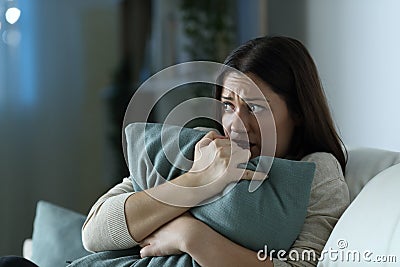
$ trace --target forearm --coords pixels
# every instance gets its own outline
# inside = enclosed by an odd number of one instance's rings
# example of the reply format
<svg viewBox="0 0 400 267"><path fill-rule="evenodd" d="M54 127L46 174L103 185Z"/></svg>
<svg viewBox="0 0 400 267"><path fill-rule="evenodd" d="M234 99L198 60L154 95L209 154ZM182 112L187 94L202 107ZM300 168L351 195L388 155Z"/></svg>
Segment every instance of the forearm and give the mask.
<svg viewBox="0 0 400 267"><path fill-rule="evenodd" d="M267 266L271 267L274 266L270 259L262 260L258 259L257 252L252 251L237 244L226 238L200 221L197 227L202 228L197 232L202 233L185 245L185 252L195 259L198 264L204 267L208 267L239 266L237 267L246 266L253 267L260 266Z"/></svg>
<svg viewBox="0 0 400 267"><path fill-rule="evenodd" d="M130 233L134 240L139 242L145 238L164 224L186 212L189 208L194 206L206 199L214 195L218 192L217 185L210 190L202 187L199 183L199 176L196 174L186 173L174 179L170 182L136 193L130 196L125 203L125 213L127 225Z"/></svg>
<svg viewBox="0 0 400 267"><path fill-rule="evenodd" d="M144 238L162 225L185 212L188 208L172 206L157 200L158 199L165 199L165 196L176 195L175 200L187 203L197 200L194 194L190 195L180 192L172 192L177 189L170 186L169 182L144 191L138 192L134 192L131 180L126 177L122 183L118 184L98 199L91 209L85 222L82 229L82 239L84 247L88 250L94 252L108 250L114 250L131 248ZM193 186L196 184L184 174L172 182L176 185L187 186Z"/></svg>
<svg viewBox="0 0 400 267"><path fill-rule="evenodd" d="M150 195L149 192L142 191L130 196L125 203L125 211L126 221L129 232L133 239L139 242L167 222L173 219L184 213L188 208L169 205L157 200ZM159 191L168 190L164 186L160 186Z"/></svg>
<svg viewBox="0 0 400 267"><path fill-rule="evenodd" d="M147 190L144 192L134 192L131 179L125 178L122 183L115 186L97 200L91 209L85 222L82 229L82 239L84 247L89 251L96 251L126 249L135 246L141 240L165 223L186 211L189 207L177 207L163 203L155 199L165 199L173 195L175 201L189 204L198 203L216 193L211 190L202 190L202 188L198 183L199 177L189 175L185 174L171 181L172 183L166 183ZM178 188L171 186L171 184L187 187L186 189ZM219 186L215 186L211 189L215 189ZM193 186L193 190L189 189Z"/></svg>

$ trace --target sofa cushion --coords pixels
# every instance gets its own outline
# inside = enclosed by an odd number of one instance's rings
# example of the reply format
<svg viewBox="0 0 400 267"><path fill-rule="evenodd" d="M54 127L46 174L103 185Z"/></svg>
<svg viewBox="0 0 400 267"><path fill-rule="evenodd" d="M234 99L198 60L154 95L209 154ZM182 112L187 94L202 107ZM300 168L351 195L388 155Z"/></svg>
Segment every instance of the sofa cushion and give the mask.
<svg viewBox="0 0 400 267"><path fill-rule="evenodd" d="M85 216L67 209L58 206L44 201L38 201L32 239L32 261L41 267L65 267L68 262L89 254L83 247L81 239L81 229L85 220Z"/></svg>

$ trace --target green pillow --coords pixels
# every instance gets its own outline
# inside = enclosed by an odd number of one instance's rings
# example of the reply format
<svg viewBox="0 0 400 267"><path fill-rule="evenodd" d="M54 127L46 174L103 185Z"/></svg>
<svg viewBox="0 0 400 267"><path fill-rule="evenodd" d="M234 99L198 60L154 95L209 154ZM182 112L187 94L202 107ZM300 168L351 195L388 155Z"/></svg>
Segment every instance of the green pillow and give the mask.
<svg viewBox="0 0 400 267"><path fill-rule="evenodd" d="M249 181L241 181L230 191L222 197L208 204L190 209L192 214L226 237L239 244L255 251L263 249L267 246L267 251L282 249L288 251L300 232L303 225L310 196L310 191L315 169L315 163L294 161L265 157L260 157L240 166L253 170L257 168L268 170L269 163L273 160L268 179L264 181L256 191L250 193L248 189ZM173 126L154 124L135 123L126 127L128 163L135 191L139 191L164 182L163 178L171 179L190 169L191 161L184 158L193 159L193 152L195 143L204 136L205 132ZM138 246L128 250L110 251L95 253L74 262L70 267L88 266L95 267L102 267L106 266L121 267L133 266L138 267L154 267L165 266L176 267L199 266L188 254L140 258ZM161 134L163 125L165 128L162 142ZM261 166L256 167L259 161Z"/></svg>
<svg viewBox="0 0 400 267"><path fill-rule="evenodd" d="M67 261L71 261L89 254L83 247L81 239L81 229L86 217L80 214L58 206L44 201L38 201L32 239L32 261L41 267L64 267L67 265Z"/></svg>
<svg viewBox="0 0 400 267"><path fill-rule="evenodd" d="M295 161L266 157L258 157L250 161L246 168L254 170L260 161L259 168L268 171L269 163L273 160L268 179L264 181L256 191L249 193L249 181L241 181L228 193L217 200L205 205L193 208L189 211L197 218L204 222L218 232L235 242L254 251L263 250L265 245L269 250L283 250L288 251L300 232L304 222L309 201L311 185L315 170L315 163ZM140 191L163 182L162 176L169 180L189 170L194 153L194 145L207 133L197 130L168 125L135 123L127 126L126 130L127 142L128 164L135 191ZM187 258L187 254L178 256L154 257L141 260L134 266L164 266L167 262L172 266L183 266L189 263L190 258L183 261L179 258ZM174 167L171 162L180 167Z"/></svg>

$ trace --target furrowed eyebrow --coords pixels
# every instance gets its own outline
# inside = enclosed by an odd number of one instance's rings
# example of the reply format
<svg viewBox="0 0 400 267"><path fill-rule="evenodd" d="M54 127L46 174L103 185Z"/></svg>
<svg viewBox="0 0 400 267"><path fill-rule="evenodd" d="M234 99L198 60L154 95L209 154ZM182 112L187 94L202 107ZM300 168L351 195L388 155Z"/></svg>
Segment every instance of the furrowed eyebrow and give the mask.
<svg viewBox="0 0 400 267"><path fill-rule="evenodd" d="M250 101L265 101L265 99L268 103L270 101L268 99L260 98L244 98L246 99L242 99L247 102Z"/></svg>
<svg viewBox="0 0 400 267"><path fill-rule="evenodd" d="M261 98L247 98L243 99L245 102L256 101L263 101L267 100L265 101L270 102L270 100ZM233 98L228 96L221 96L222 99L231 100L233 100Z"/></svg>

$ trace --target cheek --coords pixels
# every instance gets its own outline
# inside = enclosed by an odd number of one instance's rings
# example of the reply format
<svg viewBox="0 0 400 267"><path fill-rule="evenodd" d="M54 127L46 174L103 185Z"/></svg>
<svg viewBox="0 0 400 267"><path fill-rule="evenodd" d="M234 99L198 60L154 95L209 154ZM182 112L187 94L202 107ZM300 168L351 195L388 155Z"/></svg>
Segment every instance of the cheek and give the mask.
<svg viewBox="0 0 400 267"><path fill-rule="evenodd" d="M266 115L265 113L263 117L259 119L260 124L259 133L258 133L260 140L260 146L261 144L260 151L261 155L270 156L274 156L275 152L276 144L276 127L275 122L271 114Z"/></svg>
<svg viewBox="0 0 400 267"><path fill-rule="evenodd" d="M281 135L285 136L287 138L291 136L294 128L294 122L288 113L283 116L277 119L276 124L277 132Z"/></svg>
<svg viewBox="0 0 400 267"><path fill-rule="evenodd" d="M232 122L232 115L226 114L226 113L222 115L222 125L224 129L225 135L230 132L230 130Z"/></svg>
<svg viewBox="0 0 400 267"><path fill-rule="evenodd" d="M271 134L274 134L275 132L275 124L274 119L273 119L271 114L263 114L263 116L258 117L257 126L256 128L259 133L259 135L263 137L268 139L271 138Z"/></svg>

